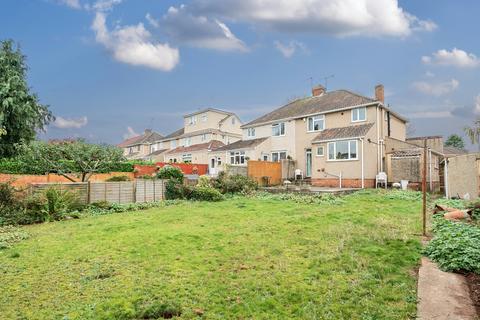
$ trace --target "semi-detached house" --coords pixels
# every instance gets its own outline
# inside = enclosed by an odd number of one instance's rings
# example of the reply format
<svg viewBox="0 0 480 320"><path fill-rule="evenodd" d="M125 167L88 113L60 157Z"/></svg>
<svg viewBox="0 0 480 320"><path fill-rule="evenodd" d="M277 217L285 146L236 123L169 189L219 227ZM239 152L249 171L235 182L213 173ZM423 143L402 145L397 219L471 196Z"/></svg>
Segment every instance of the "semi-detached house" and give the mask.
<svg viewBox="0 0 480 320"><path fill-rule="evenodd" d="M210 153L210 162L217 161L223 164L243 166L249 160L278 161L289 158L295 161L295 167L300 170L304 178L309 179L314 186L338 186L340 175L344 187L373 187L375 183L375 176L384 169L385 164L386 136L396 140L405 141L407 120L384 104L384 87L380 85L375 88L375 98L370 98L345 90L326 92L322 85L313 88L311 97L296 100L256 119L242 126L243 140L221 147Z"/></svg>

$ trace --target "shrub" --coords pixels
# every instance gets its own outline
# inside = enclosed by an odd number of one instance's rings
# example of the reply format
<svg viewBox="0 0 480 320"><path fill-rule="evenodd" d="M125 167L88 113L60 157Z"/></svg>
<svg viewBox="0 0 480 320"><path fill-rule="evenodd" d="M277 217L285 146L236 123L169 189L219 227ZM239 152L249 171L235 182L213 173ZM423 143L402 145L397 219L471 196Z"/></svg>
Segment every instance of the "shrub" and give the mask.
<svg viewBox="0 0 480 320"><path fill-rule="evenodd" d="M441 269L447 271L462 271L480 273L480 228L473 225L460 222L454 222L443 219L443 217L436 217L433 225L434 237L425 249L424 254L439 264Z"/></svg>
<svg viewBox="0 0 480 320"><path fill-rule="evenodd" d="M165 189L165 197L167 200L184 199L189 199L192 191L192 188L183 184L183 182L175 179L171 179L166 182Z"/></svg>
<svg viewBox="0 0 480 320"><path fill-rule="evenodd" d="M197 186L200 187L212 187L212 180L209 176L203 175L199 177L198 180Z"/></svg>
<svg viewBox="0 0 480 320"><path fill-rule="evenodd" d="M183 182L183 176L184 178L183 172L179 169L175 167L171 166L166 166L162 168L161 168L157 174L157 178L160 179L166 179L170 180L172 179Z"/></svg>
<svg viewBox="0 0 480 320"><path fill-rule="evenodd" d="M216 189L212 187L208 186L197 186L191 191L189 199L193 200L204 201L208 201L215 202L224 200L224 196Z"/></svg>
<svg viewBox="0 0 480 320"><path fill-rule="evenodd" d="M131 180L128 176L124 175L119 175L121 176L113 176L105 180L107 182L120 182L131 181Z"/></svg>
<svg viewBox="0 0 480 320"><path fill-rule="evenodd" d="M9 225L20 224L24 219L24 211L22 203L18 193L12 186L7 183L0 183L0 225Z"/></svg>
<svg viewBox="0 0 480 320"><path fill-rule="evenodd" d="M63 219L66 214L72 211L78 210L82 208L82 206L79 201L78 195L76 193L66 190L61 190L56 187L50 187L43 192L40 196L40 200L43 205L43 211L47 214L46 216L48 221L52 221L59 220Z"/></svg>
<svg viewBox="0 0 480 320"><path fill-rule="evenodd" d="M224 172L221 172L216 179L213 179L212 186L217 189L222 193L241 193L248 194L258 189L258 185L256 181L248 177L240 175L228 175Z"/></svg>

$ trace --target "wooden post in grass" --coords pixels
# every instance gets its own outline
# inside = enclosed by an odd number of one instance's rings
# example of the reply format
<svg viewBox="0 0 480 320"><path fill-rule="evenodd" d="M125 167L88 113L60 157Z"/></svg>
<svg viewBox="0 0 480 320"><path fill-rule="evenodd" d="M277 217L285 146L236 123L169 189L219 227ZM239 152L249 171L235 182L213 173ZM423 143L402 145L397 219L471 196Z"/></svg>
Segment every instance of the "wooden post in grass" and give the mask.
<svg viewBox="0 0 480 320"><path fill-rule="evenodd" d="M426 236L426 188L427 184L426 181L427 161L427 139L424 140L423 161L422 182L423 203L422 213L423 221L423 230L423 236Z"/></svg>

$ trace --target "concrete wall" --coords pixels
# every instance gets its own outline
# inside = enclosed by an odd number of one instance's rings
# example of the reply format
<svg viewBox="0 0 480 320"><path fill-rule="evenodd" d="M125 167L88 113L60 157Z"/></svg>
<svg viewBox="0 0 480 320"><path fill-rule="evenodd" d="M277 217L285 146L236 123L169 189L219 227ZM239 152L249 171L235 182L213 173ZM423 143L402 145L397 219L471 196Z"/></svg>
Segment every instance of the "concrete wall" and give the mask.
<svg viewBox="0 0 480 320"><path fill-rule="evenodd" d="M467 193L473 199L479 197L479 171L477 158L478 160L480 158L480 154L469 154L448 158L448 189L449 197L453 197L458 195L463 198Z"/></svg>
<svg viewBox="0 0 480 320"><path fill-rule="evenodd" d="M413 138L409 138L405 141L407 142L416 145L420 147L424 147L424 139L426 138L427 140L427 147L438 152L443 153L443 145L444 147L443 137L436 136L434 137L428 137Z"/></svg>

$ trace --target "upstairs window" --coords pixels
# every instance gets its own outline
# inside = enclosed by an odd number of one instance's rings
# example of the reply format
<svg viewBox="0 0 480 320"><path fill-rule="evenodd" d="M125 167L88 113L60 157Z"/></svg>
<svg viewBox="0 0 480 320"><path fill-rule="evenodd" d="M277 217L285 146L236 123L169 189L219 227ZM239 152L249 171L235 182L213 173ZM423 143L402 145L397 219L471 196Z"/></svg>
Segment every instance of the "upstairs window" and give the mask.
<svg viewBox="0 0 480 320"><path fill-rule="evenodd" d="M247 131L247 136L250 137L255 137L255 128L248 128Z"/></svg>
<svg viewBox="0 0 480 320"><path fill-rule="evenodd" d="M171 143L171 149L173 149L177 147L177 141L176 140L172 140Z"/></svg>
<svg viewBox="0 0 480 320"><path fill-rule="evenodd" d="M231 120L232 125L235 125L236 124L236 120L235 117L232 117Z"/></svg>
<svg viewBox="0 0 480 320"><path fill-rule="evenodd" d="M311 132L324 130L325 124L325 119L324 115L321 115L317 116L310 117L307 119L308 127L308 131Z"/></svg>
<svg viewBox="0 0 480 320"><path fill-rule="evenodd" d="M366 107L360 107L362 108L358 108L352 109L352 114L351 112L352 118L352 122L357 122L366 121L367 116Z"/></svg>
<svg viewBox="0 0 480 320"><path fill-rule="evenodd" d="M328 143L328 160L336 161L347 160L358 160L358 148L357 150L358 145L356 140L350 140L348 141L342 141L332 142Z"/></svg>
<svg viewBox="0 0 480 320"><path fill-rule="evenodd" d="M191 138L184 138L183 141L183 146L186 147L190 146L191 144Z"/></svg>
<svg viewBox="0 0 480 320"><path fill-rule="evenodd" d="M189 119L189 125L195 125L197 121L197 120L196 116L190 116Z"/></svg>
<svg viewBox="0 0 480 320"><path fill-rule="evenodd" d="M283 122L281 123L273 124L272 127L272 136L284 136L285 134L285 123Z"/></svg>
<svg viewBox="0 0 480 320"><path fill-rule="evenodd" d="M201 116L202 122L207 122L208 119L207 114L204 114Z"/></svg>

